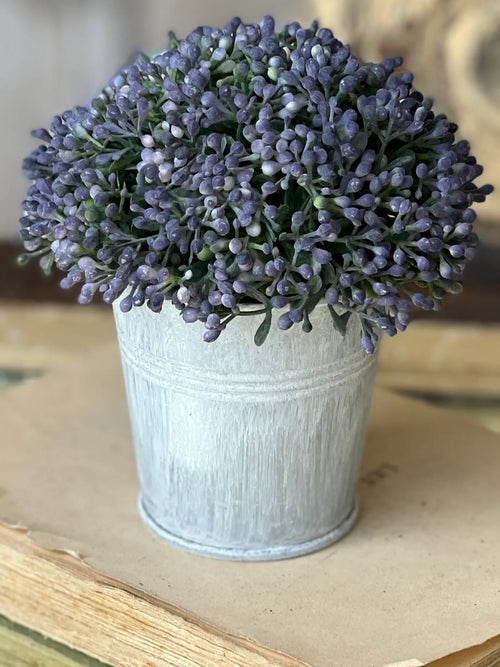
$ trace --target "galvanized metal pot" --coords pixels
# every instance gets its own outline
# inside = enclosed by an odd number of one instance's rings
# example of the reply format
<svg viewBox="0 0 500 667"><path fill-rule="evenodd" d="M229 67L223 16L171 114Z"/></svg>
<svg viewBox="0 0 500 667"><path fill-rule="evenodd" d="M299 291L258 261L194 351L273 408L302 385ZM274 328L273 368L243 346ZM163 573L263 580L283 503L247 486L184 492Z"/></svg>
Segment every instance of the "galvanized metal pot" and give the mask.
<svg viewBox="0 0 500 667"><path fill-rule="evenodd" d="M157 315L144 306L122 314L117 303L114 308L141 487L139 506L142 519L157 535L178 546L203 555L238 560L266 560L293 557L320 549L338 540L352 527L358 512L355 490L362 454L377 360L360 349L360 322L353 315L344 338L334 331L326 305L320 303L312 314L313 331L305 334L299 325L281 332L274 321L269 337L260 348L254 345L253 336L262 316L236 317L214 344L202 341L204 326L200 323L186 324L169 303Z"/></svg>

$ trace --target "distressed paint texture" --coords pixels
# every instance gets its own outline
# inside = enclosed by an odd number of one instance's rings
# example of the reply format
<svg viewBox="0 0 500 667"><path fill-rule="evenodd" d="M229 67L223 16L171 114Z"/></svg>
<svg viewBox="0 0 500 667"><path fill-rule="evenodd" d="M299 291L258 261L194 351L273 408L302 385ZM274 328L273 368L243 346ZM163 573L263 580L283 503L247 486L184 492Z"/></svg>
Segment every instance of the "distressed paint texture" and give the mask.
<svg viewBox="0 0 500 667"><path fill-rule="evenodd" d="M356 517L355 487L360 465L377 360L360 349L360 323L352 317L345 338L334 331L326 305L319 305L312 314L313 332L305 334L298 325L285 332L277 329L275 321L265 345L256 348L252 338L261 318L237 317L213 345L202 342L203 324L185 324L170 304L158 315L143 307L124 314L114 305L141 487L140 511L147 524L166 539L193 551L219 557L250 560L280 558L307 553L339 539L351 526Z"/></svg>

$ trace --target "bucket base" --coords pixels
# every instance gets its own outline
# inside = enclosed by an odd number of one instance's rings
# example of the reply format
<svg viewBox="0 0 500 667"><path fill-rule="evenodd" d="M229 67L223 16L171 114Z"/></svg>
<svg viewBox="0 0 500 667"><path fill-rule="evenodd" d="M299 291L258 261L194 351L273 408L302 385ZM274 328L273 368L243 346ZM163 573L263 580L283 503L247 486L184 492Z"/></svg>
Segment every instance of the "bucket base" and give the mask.
<svg viewBox="0 0 500 667"><path fill-rule="evenodd" d="M264 561L286 559L303 555L317 551L331 545L339 540L351 530L359 514L359 502L356 496L353 507L345 519L335 528L323 536L297 544L291 544L287 545L253 549L220 547L199 543L185 539L168 531L156 523L150 515L144 505L141 494L139 494L138 507L141 518L145 525L159 537L173 545L189 552L208 557L237 561Z"/></svg>

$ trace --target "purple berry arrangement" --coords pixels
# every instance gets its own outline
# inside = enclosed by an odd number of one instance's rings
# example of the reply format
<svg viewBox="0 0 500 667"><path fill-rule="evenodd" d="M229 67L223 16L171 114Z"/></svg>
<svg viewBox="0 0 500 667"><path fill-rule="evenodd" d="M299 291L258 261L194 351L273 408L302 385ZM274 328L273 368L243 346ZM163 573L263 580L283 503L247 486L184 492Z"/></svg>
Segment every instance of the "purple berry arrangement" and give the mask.
<svg viewBox="0 0 500 667"><path fill-rule="evenodd" d="M35 130L32 135L43 142L23 162L24 173L32 182L22 208L21 235L26 252L20 262L36 256L47 273L54 264L66 273L60 285L66 289L81 283L79 303L88 303L97 291L108 304L119 298L122 311L145 304L156 313L170 300L186 322L203 321L206 342L214 342L232 319L243 315L262 316L254 341L261 345L270 329L273 308L281 310L277 325L284 330L296 325L310 331L310 314L321 299L328 304L334 327L343 333L351 313L361 317L363 349L372 353L380 331L392 335L409 325L411 304L426 310L438 309L446 293L459 293L465 264L473 255L477 241L471 204L483 201L493 187L473 184L482 171L465 140L455 142L456 125L432 110L432 102L412 87L412 74L394 72L403 60L391 57L378 64L361 62L328 29L291 23L278 32L270 15L258 24L245 24L237 17L220 30L202 26L180 41L171 33L169 49L151 58L142 55L116 75L88 106L78 106L52 119L49 130Z"/></svg>

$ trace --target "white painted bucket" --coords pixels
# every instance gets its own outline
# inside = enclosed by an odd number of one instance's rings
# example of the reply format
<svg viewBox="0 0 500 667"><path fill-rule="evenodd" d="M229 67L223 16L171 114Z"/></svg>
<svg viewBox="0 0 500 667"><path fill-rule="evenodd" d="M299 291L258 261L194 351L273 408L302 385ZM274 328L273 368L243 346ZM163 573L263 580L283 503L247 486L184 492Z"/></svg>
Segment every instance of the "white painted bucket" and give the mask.
<svg viewBox="0 0 500 667"><path fill-rule="evenodd" d="M252 338L263 316L236 317L215 343L203 343L204 326L200 323L186 324L172 305L167 303L159 315L142 306L123 315L116 302L114 306L141 488L138 506L143 520L157 535L184 549L204 555L235 560L268 560L298 556L324 547L341 538L352 527L358 512L355 490L363 449L376 367L376 355L367 355L360 347L360 319L352 316L344 339L334 330L326 304L318 304L311 316L313 331L305 334L299 324L284 332L277 328L275 315L268 339L258 348Z"/></svg>

